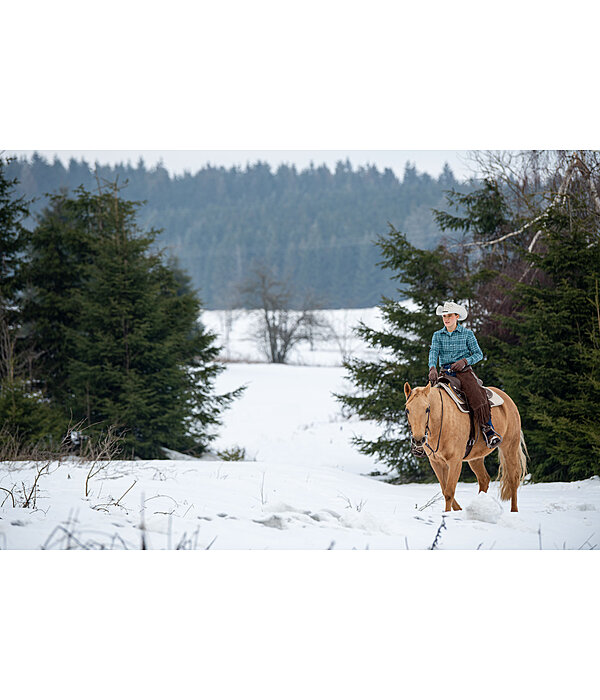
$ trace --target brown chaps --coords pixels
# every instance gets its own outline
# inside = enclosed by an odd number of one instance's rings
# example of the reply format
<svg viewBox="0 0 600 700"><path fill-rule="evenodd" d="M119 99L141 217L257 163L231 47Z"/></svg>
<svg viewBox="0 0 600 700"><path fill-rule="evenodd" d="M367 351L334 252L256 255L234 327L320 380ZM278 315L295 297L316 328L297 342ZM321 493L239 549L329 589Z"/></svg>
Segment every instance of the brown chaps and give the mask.
<svg viewBox="0 0 600 700"><path fill-rule="evenodd" d="M461 388L465 395L474 416L475 424L480 426L488 423L491 419L491 414L489 402L484 388L478 384L476 375L470 366L465 371L455 374L460 380L461 384Z"/></svg>

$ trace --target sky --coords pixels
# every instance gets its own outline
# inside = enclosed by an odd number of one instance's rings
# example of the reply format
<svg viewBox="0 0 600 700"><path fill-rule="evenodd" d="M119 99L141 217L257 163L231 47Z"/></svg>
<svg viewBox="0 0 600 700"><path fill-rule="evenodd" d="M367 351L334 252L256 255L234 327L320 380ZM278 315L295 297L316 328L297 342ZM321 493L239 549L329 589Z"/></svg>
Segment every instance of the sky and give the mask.
<svg viewBox="0 0 600 700"><path fill-rule="evenodd" d="M467 178L471 172L468 160L468 151L444 150L37 150L39 154L52 161L55 155L66 165L71 157L77 160L84 158L88 163L113 164L129 161L134 164L142 157L148 167L161 161L171 174L181 174L186 170L194 173L208 163L218 166L231 167L235 165L243 167L248 163L253 163L259 160L268 162L274 169L282 163L293 164L299 169L307 168L311 161L317 166L325 163L332 170L338 161L349 159L354 168L360 165L373 164L379 169L390 168L401 178L408 160L421 172L426 172L436 178L447 161L458 179ZM34 150L7 150L6 154L31 157Z"/></svg>

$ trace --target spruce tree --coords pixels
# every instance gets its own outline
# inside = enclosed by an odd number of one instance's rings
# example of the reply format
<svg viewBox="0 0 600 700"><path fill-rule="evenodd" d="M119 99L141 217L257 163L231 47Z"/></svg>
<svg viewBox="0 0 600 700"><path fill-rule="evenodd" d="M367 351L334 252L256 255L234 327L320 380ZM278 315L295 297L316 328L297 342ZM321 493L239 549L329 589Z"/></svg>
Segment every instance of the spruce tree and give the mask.
<svg viewBox="0 0 600 700"><path fill-rule="evenodd" d="M238 394L214 395L214 378L223 368L214 362L219 349L214 344L215 338L199 325L200 302L196 294L188 289L183 276L167 263L154 244L158 231L142 232L135 221L139 205L121 198L116 188L93 195L80 187L72 197L61 196L40 223L40 237L34 236L28 310L32 336L53 352L39 368L51 378L52 396L75 421L84 420L92 437L112 425L118 429L128 453L145 458L163 457L162 446L198 455L206 449L221 410Z"/></svg>
<svg viewBox="0 0 600 700"><path fill-rule="evenodd" d="M73 356L73 348L68 333L78 326L81 315L80 298L77 293L85 284L101 230L96 224L94 213L96 206L94 196L82 188L78 188L74 197L64 192L50 197L49 204L38 218L37 226L27 237L27 250L24 278L26 286L22 301L21 319L29 342L37 356L35 371L37 379L47 395L58 404L68 405L71 394L69 383L69 363Z"/></svg>
<svg viewBox="0 0 600 700"><path fill-rule="evenodd" d="M22 286L20 271L26 231L24 222L29 215L30 202L26 201L25 196L17 196L18 179L8 177L7 168L13 159L6 159L0 156L0 306L5 314L13 315L17 294Z"/></svg>
<svg viewBox="0 0 600 700"><path fill-rule="evenodd" d="M440 320L434 314L436 306L446 300L460 301L470 309L467 326L477 331L486 312L479 296L483 288L497 275L512 253L512 243L505 248L501 261L496 259L497 253L485 254L465 248L462 244L467 234L476 241L488 240L511 226L502 193L495 182L487 181L476 191L467 195L452 191L447 194L447 204L457 212L435 211L436 219L442 232L455 232L461 235L460 241L444 241L433 250L420 249L410 243L405 235L391 226L388 235L379 237L378 244L383 256L380 266L392 272L392 278L398 285L398 295L395 299L384 297L379 306L384 324L384 330L376 331L362 324L358 329L358 335L380 353L377 360L350 359L344 365L355 388L354 393L338 396L348 411L379 424L385 429L377 440L353 439L360 452L371 455L398 472L397 481L431 479L433 474L427 462L417 460L410 452L404 408L405 400L403 388L405 382L422 386L427 382L428 356L432 335L440 326ZM485 374L485 362L477 366L477 371Z"/></svg>
<svg viewBox="0 0 600 700"><path fill-rule="evenodd" d="M18 446L22 456L35 445L47 444L60 439L63 426L60 414L49 404L38 385L32 380L31 365L34 359L31 348L23 339L23 320L21 314L25 249L28 232L23 223L29 216L29 202L16 195L17 180L8 178L6 174L6 165L11 161L0 158L0 449Z"/></svg>
<svg viewBox="0 0 600 700"><path fill-rule="evenodd" d="M505 389L519 406L531 461L529 469L535 481L548 481L582 479L600 473L600 218L571 196L568 207L555 208L544 220L539 246L527 258L531 268L525 279L516 285L513 293L518 306L517 315L503 320L513 337L500 345L498 362Z"/></svg>

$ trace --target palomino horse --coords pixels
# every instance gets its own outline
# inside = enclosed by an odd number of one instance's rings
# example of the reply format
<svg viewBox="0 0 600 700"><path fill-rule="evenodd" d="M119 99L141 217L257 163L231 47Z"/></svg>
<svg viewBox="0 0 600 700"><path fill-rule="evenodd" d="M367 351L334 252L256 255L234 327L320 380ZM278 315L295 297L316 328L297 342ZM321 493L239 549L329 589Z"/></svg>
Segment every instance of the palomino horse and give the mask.
<svg viewBox="0 0 600 700"><path fill-rule="evenodd" d="M457 483L460 475L470 431L470 415L461 412L443 390L429 385L412 389L409 384L405 382L406 413L412 435L413 446L421 455L425 452L440 483L446 506L444 511L462 510L454 497ZM511 511L517 512L517 489L527 472L526 461L526 447L521 427L521 419L516 405L508 395L495 387L490 387L504 399L504 403L491 409L494 427L504 440L498 447L500 459L500 496L502 500L511 500ZM487 492L491 480L484 464L484 459L496 448L488 449L479 428L477 438L466 460L477 477L480 492Z"/></svg>

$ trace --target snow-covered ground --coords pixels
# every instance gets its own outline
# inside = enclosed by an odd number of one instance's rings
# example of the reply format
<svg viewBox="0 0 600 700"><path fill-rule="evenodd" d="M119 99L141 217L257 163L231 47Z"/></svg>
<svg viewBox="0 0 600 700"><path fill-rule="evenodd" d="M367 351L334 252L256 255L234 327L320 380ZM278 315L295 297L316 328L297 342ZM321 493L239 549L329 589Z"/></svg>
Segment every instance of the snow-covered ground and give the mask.
<svg viewBox="0 0 600 700"><path fill-rule="evenodd" d="M0 463L0 487L14 492L15 508L7 491L0 491L0 546L4 549L60 549L68 547L140 548L143 538L148 548L275 549L426 549L434 545L440 549L597 549L600 545L600 477L574 483L526 484L519 489L519 513L510 513L508 503L499 503L496 483L487 494L477 494L477 484L459 483L456 496L464 510L444 515L439 484L390 485L367 475L381 465L356 451L349 441L353 434L375 437L380 430L373 424L344 419L332 393L350 389L332 349L303 350L302 365L283 366L260 364L249 345L245 350L251 362L232 362L218 380L219 392L246 384L246 394L227 412L214 450L223 450L239 447L246 450L246 462L177 459L154 461L120 461L108 464L89 480L89 495L85 497L85 485L90 465L73 459L53 464L40 476L35 508L19 507L30 490L40 464ZM230 353L241 353L242 336L229 345ZM329 351L330 362L323 362Z"/></svg>

